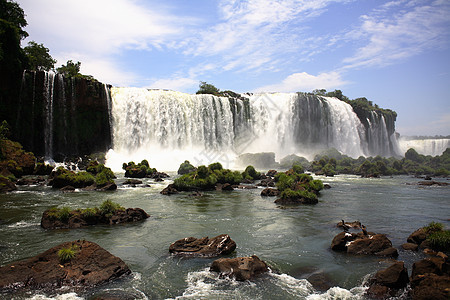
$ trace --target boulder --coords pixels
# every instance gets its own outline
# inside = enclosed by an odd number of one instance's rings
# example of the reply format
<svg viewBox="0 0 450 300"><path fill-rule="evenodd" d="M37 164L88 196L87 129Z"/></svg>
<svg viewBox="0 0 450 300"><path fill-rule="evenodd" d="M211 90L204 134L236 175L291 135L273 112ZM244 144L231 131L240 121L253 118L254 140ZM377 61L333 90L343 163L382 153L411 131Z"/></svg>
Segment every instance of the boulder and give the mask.
<svg viewBox="0 0 450 300"><path fill-rule="evenodd" d="M173 184L169 184L166 188L163 189L160 193L164 195L170 195L179 193L179 191L175 188Z"/></svg>
<svg viewBox="0 0 450 300"><path fill-rule="evenodd" d="M210 239L207 237L200 238L198 239L194 237L188 237L177 241L171 244L169 248L169 252L173 254L184 256L192 256L209 257L213 257L221 255L226 255L232 253L236 248L236 243L227 234L223 234Z"/></svg>
<svg viewBox="0 0 450 300"><path fill-rule="evenodd" d="M366 255L375 254L392 247L391 241L383 234L377 234L373 235L361 236L348 244L347 249L347 253L354 254L362 254Z"/></svg>
<svg viewBox="0 0 450 300"><path fill-rule="evenodd" d="M260 260L257 256L254 255L250 257L226 258L216 259L212 264L210 268L211 271L220 273L221 276L226 276L235 279L239 281L243 281L250 280L261 274L266 272L269 270L267 265L264 261Z"/></svg>
<svg viewBox="0 0 450 300"><path fill-rule="evenodd" d="M274 176L278 173L277 171L272 169L273 170L269 170L266 175L266 176L271 177L276 177Z"/></svg>
<svg viewBox="0 0 450 300"><path fill-rule="evenodd" d="M17 189L16 185L11 181L7 178L2 176L0 176L0 193L4 193L13 191Z"/></svg>
<svg viewBox="0 0 450 300"><path fill-rule="evenodd" d="M98 245L92 242L77 240L79 241L66 242L50 249L34 257L23 260L4 266L0 268L0 289L39 288L48 288L53 290L57 287L68 286L85 286L89 287L101 284L131 273L131 271L125 263L119 258L113 255ZM68 261L62 262L59 257L58 251L64 248L67 249L74 249L75 256Z"/></svg>
<svg viewBox="0 0 450 300"><path fill-rule="evenodd" d="M407 239L408 244L409 243L413 243L419 245L424 241L426 240L428 234L424 228L420 228L412 233Z"/></svg>
<svg viewBox="0 0 450 300"><path fill-rule="evenodd" d="M410 251L417 251L418 249L418 245L414 243L404 243L406 244L402 244L402 248L405 250Z"/></svg>
<svg viewBox="0 0 450 300"><path fill-rule="evenodd" d="M432 180L428 180L426 181L422 181L418 182L418 185L427 186L446 186L450 185L450 183L437 181Z"/></svg>
<svg viewBox="0 0 450 300"><path fill-rule="evenodd" d="M347 222L343 223L341 220L340 222L338 222L336 226L339 228L344 228L344 226L356 229L361 229L361 222L359 221Z"/></svg>
<svg viewBox="0 0 450 300"><path fill-rule="evenodd" d="M394 248L392 248L392 244L390 240L383 234L377 234L370 232L366 235L362 233L357 233L341 232L333 238L331 245L331 249L335 251L344 251L350 254L363 255L393 256L398 256L398 251Z"/></svg>
<svg viewBox="0 0 450 300"><path fill-rule="evenodd" d="M271 197L278 196L280 195L280 191L278 189L272 188L266 188L261 191L261 196L267 196Z"/></svg>
<svg viewBox="0 0 450 300"><path fill-rule="evenodd" d="M406 287L409 282L408 274L403 262L399 261L393 264L389 267L385 269L378 271L372 279L369 289L367 290L367 294L375 298L385 298L392 297L396 295L399 289Z"/></svg>
<svg viewBox="0 0 450 300"><path fill-rule="evenodd" d="M228 183L220 184L222 183L217 183L215 187L216 190L219 191L233 191L234 189L232 185Z"/></svg>
<svg viewBox="0 0 450 300"><path fill-rule="evenodd" d="M427 300L431 299L436 300L446 300L450 299L450 276L441 276L431 273L426 273L428 274L421 275L421 277L417 279L413 282L413 286L411 294L413 300Z"/></svg>
<svg viewBox="0 0 450 300"><path fill-rule="evenodd" d="M269 177L269 178L262 179L260 183L257 184L257 186L270 187L274 187L275 185L275 183L273 179Z"/></svg>
<svg viewBox="0 0 450 300"><path fill-rule="evenodd" d="M435 256L418 261L413 264L411 277L412 299L450 299L450 263L447 257Z"/></svg>

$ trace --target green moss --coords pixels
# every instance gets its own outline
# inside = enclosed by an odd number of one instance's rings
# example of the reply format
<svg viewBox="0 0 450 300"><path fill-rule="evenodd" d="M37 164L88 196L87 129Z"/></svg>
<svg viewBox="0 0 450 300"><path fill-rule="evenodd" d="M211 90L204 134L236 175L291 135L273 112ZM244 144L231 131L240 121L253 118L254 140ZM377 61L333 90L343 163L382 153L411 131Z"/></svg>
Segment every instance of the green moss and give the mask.
<svg viewBox="0 0 450 300"><path fill-rule="evenodd" d="M152 177L151 176L158 171L154 168L150 168L148 161L144 159L139 164L135 164L132 160L128 164L124 162L122 167L125 171L125 175L126 177L137 178Z"/></svg>
<svg viewBox="0 0 450 300"><path fill-rule="evenodd" d="M450 249L450 230L441 230L443 231L438 231L434 232L427 238L429 241L431 245L432 249L443 251L449 251Z"/></svg>
<svg viewBox="0 0 450 300"><path fill-rule="evenodd" d="M74 245L73 245L69 248L61 248L57 253L60 263L63 264L72 260L76 255L78 251L78 246Z"/></svg>

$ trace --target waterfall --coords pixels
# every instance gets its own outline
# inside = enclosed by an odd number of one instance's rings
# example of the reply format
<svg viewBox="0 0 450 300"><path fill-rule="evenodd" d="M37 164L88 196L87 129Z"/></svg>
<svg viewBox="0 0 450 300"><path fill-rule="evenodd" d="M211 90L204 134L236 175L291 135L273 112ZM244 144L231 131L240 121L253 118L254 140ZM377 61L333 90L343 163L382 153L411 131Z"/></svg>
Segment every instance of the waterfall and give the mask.
<svg viewBox="0 0 450 300"><path fill-rule="evenodd" d="M53 159L53 104L54 86L55 74L52 72L45 72L44 90L45 108L45 125L44 129L45 145L45 159Z"/></svg>
<svg viewBox="0 0 450 300"><path fill-rule="evenodd" d="M137 162L145 158L155 167L165 170L174 170L186 159L197 165L220 161L228 167L233 167L233 161L237 155L250 152L275 152L278 160L286 155L294 153L312 159L317 152L330 148L334 148L347 155L354 157L389 153L390 138L384 117L375 113L368 121L376 126L368 132L349 104L334 98L298 93L268 93L246 94L239 98L218 97L210 95L192 95L179 92L136 88L111 88L112 106L113 149L108 154L108 163L114 170L119 170L123 162L133 161ZM371 144L378 144L382 145L376 148Z"/></svg>
<svg viewBox="0 0 450 300"><path fill-rule="evenodd" d="M427 138L419 139L421 138L401 137L399 140L400 149L403 156L407 150L413 147L419 154L435 156L440 155L448 148L450 147L450 139L446 138L439 139Z"/></svg>

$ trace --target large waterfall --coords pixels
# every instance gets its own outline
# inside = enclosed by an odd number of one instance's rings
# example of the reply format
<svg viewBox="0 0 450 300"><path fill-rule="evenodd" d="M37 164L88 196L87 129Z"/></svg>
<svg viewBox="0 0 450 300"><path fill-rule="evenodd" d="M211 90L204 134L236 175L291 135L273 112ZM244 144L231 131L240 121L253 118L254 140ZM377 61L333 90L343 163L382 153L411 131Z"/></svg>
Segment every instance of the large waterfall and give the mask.
<svg viewBox="0 0 450 300"><path fill-rule="evenodd" d="M438 139L428 138L424 139L416 138L401 137L399 140L400 150L402 151L403 155L408 149L413 148L420 154L433 156L440 155L448 148L450 147L450 139L446 138Z"/></svg>
<svg viewBox="0 0 450 300"><path fill-rule="evenodd" d="M312 159L315 153L328 148L335 148L341 152L353 157L364 155L395 155L391 141L393 133L389 135L384 117L374 113L367 121L372 125L368 131L350 106L339 99L300 93L270 93L244 94L239 98L218 97L210 95L192 95L179 92L136 88L111 88L112 106L113 148L108 154L108 164L115 169L120 169L122 163L133 160L137 162L143 159L148 159L151 165L162 170L174 170L186 159L197 165L220 161L227 167L233 167L233 162L236 156L243 153L274 152L278 160L286 155L294 153Z"/></svg>

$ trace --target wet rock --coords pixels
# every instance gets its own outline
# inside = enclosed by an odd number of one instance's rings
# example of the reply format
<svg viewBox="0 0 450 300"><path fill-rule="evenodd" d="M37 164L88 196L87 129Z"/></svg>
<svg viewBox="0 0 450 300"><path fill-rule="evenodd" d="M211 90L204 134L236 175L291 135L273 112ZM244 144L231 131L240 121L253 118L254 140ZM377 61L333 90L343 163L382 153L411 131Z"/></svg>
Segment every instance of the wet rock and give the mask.
<svg viewBox="0 0 450 300"><path fill-rule="evenodd" d="M234 189L232 185L228 183L223 183L225 184L218 183L217 185L216 183L215 189L218 191L233 191Z"/></svg>
<svg viewBox="0 0 450 300"><path fill-rule="evenodd" d="M0 177L0 193L4 193L13 191L17 189L16 185L11 181L5 177L1 176Z"/></svg>
<svg viewBox="0 0 450 300"><path fill-rule="evenodd" d="M226 276L235 279L239 281L243 281L250 280L261 274L266 272L269 270L267 265L264 261L260 260L257 256L254 255L250 257L226 258L216 259L211 265L210 270L214 272L220 273L221 276Z"/></svg>
<svg viewBox="0 0 450 300"><path fill-rule="evenodd" d="M93 286L108 282L131 273L127 265L119 258L113 255L93 242L79 240L61 244L46 251L34 257L9 264L0 268L0 289L6 289L16 290L22 288L47 288L52 289L63 286ZM65 262L61 262L58 255L58 251L63 248L68 249L73 248L75 254L73 258Z"/></svg>
<svg viewBox="0 0 450 300"><path fill-rule="evenodd" d="M200 197L204 195L202 193L198 191L195 191L191 193L190 192L189 196L194 197Z"/></svg>
<svg viewBox="0 0 450 300"><path fill-rule="evenodd" d="M142 184L143 182L142 180L134 179L128 179L122 183L124 184L122 185L135 185Z"/></svg>
<svg viewBox="0 0 450 300"><path fill-rule="evenodd" d="M383 234L377 234L370 232L366 235L362 233L357 233L341 232L333 238L331 245L331 249L335 251L344 251L350 254L363 255L395 256L399 255L398 254L396 249L392 248L392 244L390 240Z"/></svg>
<svg viewBox="0 0 450 300"><path fill-rule="evenodd" d="M261 180L261 182L257 184L257 186L270 187L274 187L275 185L275 183L273 179L269 177L270 178L268 178Z"/></svg>
<svg viewBox="0 0 450 300"><path fill-rule="evenodd" d="M406 244L402 244L402 248L405 250L410 251L417 251L418 249L418 245L414 243L404 243Z"/></svg>
<svg viewBox="0 0 450 300"><path fill-rule="evenodd" d="M420 228L412 233L407 239L408 244L409 243L413 243L419 245L424 241L425 241L428 235L424 228Z"/></svg>
<svg viewBox="0 0 450 300"><path fill-rule="evenodd" d="M438 256L428 258L418 261L413 264L411 277L412 299L450 299L450 263L444 254L444 257Z"/></svg>
<svg viewBox="0 0 450 300"><path fill-rule="evenodd" d="M408 274L403 262L399 261L393 264L389 267L385 269L381 270L377 272L372 280L369 288L367 294L373 297L380 298L385 298L392 297L396 295L399 289L406 287L409 282Z"/></svg>
<svg viewBox="0 0 450 300"><path fill-rule="evenodd" d="M165 195L178 194L179 192L174 186L173 184L170 184L160 192L161 194Z"/></svg>
<svg viewBox="0 0 450 300"><path fill-rule="evenodd" d="M418 182L418 185L425 186L446 186L450 185L450 183L437 181L429 180L425 181L422 181Z"/></svg>
<svg viewBox="0 0 450 300"><path fill-rule="evenodd" d="M18 180L17 179L16 185L36 185L41 184L46 181L45 177L41 176L25 176L27 177L23 177Z"/></svg>
<svg viewBox="0 0 450 300"><path fill-rule="evenodd" d="M436 300L446 300L450 299L450 276L440 276L432 273L428 273L415 280L412 284L413 288L411 293L413 300L427 300L431 299Z"/></svg>
<svg viewBox="0 0 450 300"><path fill-rule="evenodd" d="M280 191L278 189L272 188L266 188L261 191L261 196L270 196L268 197L278 196L280 195Z"/></svg>
<svg viewBox="0 0 450 300"><path fill-rule="evenodd" d="M109 183L101 187L98 187L97 185L96 190L105 191L112 191L117 190L117 185L114 183Z"/></svg>
<svg viewBox="0 0 450 300"><path fill-rule="evenodd" d="M331 189L331 185L327 184L324 184L324 189Z"/></svg>
<svg viewBox="0 0 450 300"><path fill-rule="evenodd" d="M173 254L184 256L194 256L209 257L213 257L221 255L226 255L232 253L236 248L236 243L227 234L223 234L210 239L207 237L200 238L198 239L194 237L188 237L177 241L171 244L169 248L169 252Z"/></svg>

